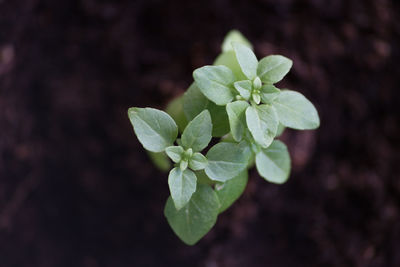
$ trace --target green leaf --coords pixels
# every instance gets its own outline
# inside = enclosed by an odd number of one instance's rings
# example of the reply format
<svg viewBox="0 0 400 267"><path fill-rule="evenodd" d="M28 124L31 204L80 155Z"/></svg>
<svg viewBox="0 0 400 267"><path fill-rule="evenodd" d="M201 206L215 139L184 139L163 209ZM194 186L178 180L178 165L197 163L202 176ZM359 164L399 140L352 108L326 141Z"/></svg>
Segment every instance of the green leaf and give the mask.
<svg viewBox="0 0 400 267"><path fill-rule="evenodd" d="M205 170L206 173L212 180L224 182L234 177L241 171L246 168L246 164L247 164L245 156L240 149L237 144L229 143L218 143L211 148L208 152L206 156L208 160L208 164Z"/></svg>
<svg viewBox="0 0 400 267"><path fill-rule="evenodd" d="M210 114L208 110L204 110L191 121L189 122L182 135L181 138L182 143L185 148L192 148L194 152L200 151L204 149L208 144L211 140L212 136L212 125L211 118Z"/></svg>
<svg viewBox="0 0 400 267"><path fill-rule="evenodd" d="M166 112L173 118L177 125L180 133L182 133L188 123L188 122L183 112L183 95L180 95L172 100L167 106L166 108Z"/></svg>
<svg viewBox="0 0 400 267"><path fill-rule="evenodd" d="M235 77L231 70L224 66L205 66L194 70L193 75L194 79L201 92L210 100L219 105L225 105L230 102L234 98L231 88L234 81L235 83Z"/></svg>
<svg viewBox="0 0 400 267"><path fill-rule="evenodd" d="M245 100L249 100L251 95L252 89L252 82L248 80L241 80L243 81L238 81L234 83L234 87Z"/></svg>
<svg viewBox="0 0 400 267"><path fill-rule="evenodd" d="M171 167L171 163L167 155L163 152L157 152L159 153L148 151L146 150L147 153L150 159L155 166L161 171L165 172L169 171Z"/></svg>
<svg viewBox="0 0 400 267"><path fill-rule="evenodd" d="M196 192L192 196L188 204L178 211L175 208L171 197L168 198L164 211L164 215L165 215L169 224L175 233L182 241L188 245L193 245L199 241L213 227L216 222L218 214L219 202L217 195L211 187L207 185L199 185Z"/></svg>
<svg viewBox="0 0 400 267"><path fill-rule="evenodd" d="M280 94L275 100L273 104L277 112L280 121L284 126L296 129L302 130L311 129L315 129L319 127L320 123L319 117L317 111L311 102L301 94L295 91L283 90Z"/></svg>
<svg viewBox="0 0 400 267"><path fill-rule="evenodd" d="M289 176L291 162L289 153L285 144L278 140L276 140L266 149L262 149L256 156L256 167L260 175L268 181L273 183L280 184L286 182Z"/></svg>
<svg viewBox="0 0 400 267"><path fill-rule="evenodd" d="M238 62L234 51L228 51L219 55L214 62L213 65L217 66L222 65L228 67L233 73L236 78L236 80L243 80L247 79L247 78L242 71Z"/></svg>
<svg viewBox="0 0 400 267"><path fill-rule="evenodd" d="M169 189L170 187L171 196L174 202L176 210L179 210L187 204L192 196L192 195L196 190L196 183L197 179L195 174L190 170L186 168L183 172L180 168L176 167L170 171L168 179Z"/></svg>
<svg viewBox="0 0 400 267"><path fill-rule="evenodd" d="M243 139L238 145L242 152L246 160L247 168L250 168L254 166L254 153L252 150L251 146L252 146L256 145L249 140ZM246 137L246 134L245 135Z"/></svg>
<svg viewBox="0 0 400 267"><path fill-rule="evenodd" d="M276 135L278 124L278 120L275 109L270 105L260 105L255 107L251 106L247 108L246 113L246 119L247 125L255 141L262 147L267 148L271 144L273 140Z"/></svg>
<svg viewBox="0 0 400 267"><path fill-rule="evenodd" d="M181 161L183 153L184 153L184 149L180 146L169 146L171 147L167 147L165 151L168 156L173 162L178 163Z"/></svg>
<svg viewBox="0 0 400 267"><path fill-rule="evenodd" d="M221 48L223 52L232 51L233 51L232 42L240 43L252 49L252 46L250 42L237 30L231 30L225 37Z"/></svg>
<svg viewBox="0 0 400 267"><path fill-rule="evenodd" d="M283 78L290 70L292 66L293 62L289 59L283 56L279 55L271 55L262 59L258 64L257 73L260 78L262 82L270 84L276 83L283 79Z"/></svg>
<svg viewBox="0 0 400 267"><path fill-rule="evenodd" d="M136 136L137 134L138 139L145 149L154 152L162 152L167 147L172 145L176 138L178 133L178 128L174 120L166 113L162 111L156 109L150 108L129 108L128 115L133 126Z"/></svg>
<svg viewBox="0 0 400 267"><path fill-rule="evenodd" d="M196 171L195 173L197 177L197 182L198 184L213 185L215 184L215 181L213 181L205 174L204 170L200 170L202 171Z"/></svg>
<svg viewBox="0 0 400 267"><path fill-rule="evenodd" d="M207 158L200 153L196 152L196 154L195 152L191 158L190 158L189 162L189 166L191 169L196 171L204 169L207 166L208 162Z"/></svg>
<svg viewBox="0 0 400 267"><path fill-rule="evenodd" d="M284 131L286 128L285 126L280 123L279 123L277 132L276 137L277 137L281 136Z"/></svg>
<svg viewBox="0 0 400 267"><path fill-rule="evenodd" d="M246 76L248 79L253 80L257 75L257 71L258 61L255 55L251 49L245 45L238 43L232 43L232 45L234 49L237 60L240 66L242 71Z"/></svg>
<svg viewBox="0 0 400 267"><path fill-rule="evenodd" d="M217 194L220 204L219 213L221 213L231 206L242 194L247 185L248 177L248 170L244 170L233 178L223 183L217 182L215 186L215 190Z"/></svg>
<svg viewBox="0 0 400 267"><path fill-rule="evenodd" d="M213 126L212 135L215 137L221 137L229 132L229 126L228 117L224 106L218 106L214 103L208 100L200 91L196 85L194 82L185 93L183 99L183 108L186 118L190 121L194 118L205 109L208 109L210 113Z"/></svg>
<svg viewBox="0 0 400 267"><path fill-rule="evenodd" d="M179 167L181 171L185 171L187 169L188 165L188 160L184 159L186 160L181 160L179 164Z"/></svg>
<svg viewBox="0 0 400 267"><path fill-rule="evenodd" d="M271 84L267 84L263 86L262 85L260 92L261 99L263 103L270 104L279 96L280 92L280 90L273 85Z"/></svg>
<svg viewBox="0 0 400 267"><path fill-rule="evenodd" d="M233 137L236 141L240 141L242 138L244 134L246 127L246 120L245 113L246 115L246 110L249 105L246 101L234 101L236 102L229 103L226 107L229 119L229 121L231 132Z"/></svg>

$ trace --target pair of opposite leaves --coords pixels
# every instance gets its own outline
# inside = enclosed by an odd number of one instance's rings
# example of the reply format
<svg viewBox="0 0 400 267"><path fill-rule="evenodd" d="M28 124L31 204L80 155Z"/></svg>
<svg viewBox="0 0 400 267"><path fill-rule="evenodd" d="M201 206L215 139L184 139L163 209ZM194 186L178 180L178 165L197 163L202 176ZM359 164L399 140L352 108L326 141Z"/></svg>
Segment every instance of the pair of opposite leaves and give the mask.
<svg viewBox="0 0 400 267"><path fill-rule="evenodd" d="M247 167L247 160L241 150L236 144L224 142L217 144L210 148L205 157L200 152L210 143L212 136L212 126L211 117L209 111L205 110L195 117L186 127L181 136L181 139L177 139L178 133L178 128L175 122L169 115L162 111L150 108L131 108L128 112L136 134L139 140L146 149L153 152L165 152L175 163L188 162L183 165L177 166L170 171L168 181L172 199L178 211L188 203L192 195L196 191L197 179L196 174L192 171L199 171L204 169L207 176L214 181L224 182L232 178ZM189 157L185 158L187 151L191 151ZM173 145L176 140L179 146Z"/></svg>

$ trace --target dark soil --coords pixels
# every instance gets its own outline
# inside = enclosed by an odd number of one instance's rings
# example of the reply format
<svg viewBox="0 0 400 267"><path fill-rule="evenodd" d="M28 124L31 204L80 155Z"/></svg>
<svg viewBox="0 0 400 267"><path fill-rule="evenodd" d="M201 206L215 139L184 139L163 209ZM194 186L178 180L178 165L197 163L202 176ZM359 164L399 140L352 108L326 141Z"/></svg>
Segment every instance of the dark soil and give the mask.
<svg viewBox="0 0 400 267"><path fill-rule="evenodd" d="M0 0L0 267L141 266L206 266L210 267L263 266L341 266L400 267L400 113L399 91L400 79L400 1L354 0L208 1L172 1L150 0L133 1L57 0ZM316 104L322 123L318 131L287 131L283 137L292 155L293 169L289 182L282 186L267 183L253 171L246 192L235 205L220 216L215 228L196 246L188 247L175 236L163 216L163 207L168 194L167 175L154 169L132 131L126 112L129 106L149 106L161 108L172 98L182 93L192 81L191 73L195 68L211 63L219 52L223 37L232 28L240 29L252 42L259 57L274 53L286 55L294 60L294 67L281 86L300 91Z"/></svg>

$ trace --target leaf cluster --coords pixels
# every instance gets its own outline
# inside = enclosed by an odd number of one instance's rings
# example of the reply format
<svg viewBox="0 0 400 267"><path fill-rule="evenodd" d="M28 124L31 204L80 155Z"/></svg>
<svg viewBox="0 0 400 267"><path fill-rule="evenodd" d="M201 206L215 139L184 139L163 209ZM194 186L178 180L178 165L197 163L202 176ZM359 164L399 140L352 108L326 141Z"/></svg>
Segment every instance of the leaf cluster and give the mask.
<svg viewBox="0 0 400 267"><path fill-rule="evenodd" d="M231 31L226 37L222 46L222 52L213 64L196 69L193 73L194 81L184 95L172 101L168 106L166 112L151 108L129 108L128 114L136 135L143 146L149 153L152 160L163 171L169 170L168 183L171 194L167 201L164 212L168 222L173 230L186 244L193 245L199 240L213 227L219 214L231 206L234 201L238 199L246 187L248 178L248 169L255 165L260 176L272 183L281 184L287 181L290 171L290 158L288 150L284 143L276 139L286 127L302 130L315 129L319 127L319 116L313 104L298 92L280 89L275 86L290 70L293 61L281 55L271 55L258 60L252 49L251 43L237 31ZM207 150L212 139L219 141Z"/></svg>

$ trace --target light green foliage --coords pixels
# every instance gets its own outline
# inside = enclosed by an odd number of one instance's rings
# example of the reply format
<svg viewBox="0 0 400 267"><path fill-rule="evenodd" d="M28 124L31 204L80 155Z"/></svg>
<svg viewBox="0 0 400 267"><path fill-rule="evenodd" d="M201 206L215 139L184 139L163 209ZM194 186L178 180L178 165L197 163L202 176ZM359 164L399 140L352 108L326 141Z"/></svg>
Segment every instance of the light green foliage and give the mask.
<svg viewBox="0 0 400 267"><path fill-rule="evenodd" d="M262 147L267 148L272 142L276 134L279 122L276 113L275 109L270 105L261 105L254 107L252 106L247 108L246 113L246 117L247 125L256 143Z"/></svg>
<svg viewBox="0 0 400 267"><path fill-rule="evenodd" d="M262 58L259 62L253 51L251 44L237 31L231 31L224 40L221 53L215 61L213 66L206 66L196 69L193 73L194 81L183 95L176 98L167 106L167 113L151 108L129 108L128 113L136 135L158 168L164 171L170 170L168 183L171 195L167 201L164 212L169 224L178 237L188 245L193 245L203 237L215 224L218 214L224 211L238 199L245 189L248 179L248 170L255 166L260 176L272 183L281 184L287 181L290 173L290 155L285 144L276 139L287 127L301 130L318 128L320 123L317 111L311 102L298 92L278 89L275 84L283 79L292 67L292 61L284 56L272 55ZM178 125L181 135L178 139ZM214 145L208 149L210 142Z"/></svg>
<svg viewBox="0 0 400 267"><path fill-rule="evenodd" d="M270 182L280 184L284 183L288 178L290 171L290 156L287 149L286 145L279 140L275 140L267 149L262 149L256 156L256 166L258 171L260 175Z"/></svg>
<svg viewBox="0 0 400 267"><path fill-rule="evenodd" d="M178 163L181 161L184 151L184 149L180 146L169 146L171 147L167 147L165 151L168 156L173 162Z"/></svg>
<svg viewBox="0 0 400 267"><path fill-rule="evenodd" d="M174 98L167 106L165 111L173 118L177 125L180 133L182 133L186 126L188 122L186 117L183 112L183 97L181 94L181 96Z"/></svg>
<svg viewBox="0 0 400 267"><path fill-rule="evenodd" d="M241 97L245 100L249 100L251 96L252 90L252 82L249 80L241 80L243 81L238 81L234 83L234 87L239 93Z"/></svg>
<svg viewBox="0 0 400 267"><path fill-rule="evenodd" d="M194 152L201 151L207 146L210 141L212 137L212 127L211 118L210 114L208 110L204 110L191 121L190 121L185 129L182 134L181 142L185 148L192 148Z"/></svg>
<svg viewBox="0 0 400 267"><path fill-rule="evenodd" d="M208 152L206 156L208 160L208 164L205 169L205 173L207 174L210 179L223 182L228 180L234 177L239 172L246 168L246 164L245 157L241 150L237 144L229 143L218 143L211 148Z"/></svg>
<svg viewBox="0 0 400 267"><path fill-rule="evenodd" d="M178 128L176 124L172 118L166 113L162 111L156 109L150 108L130 108L128 111L128 115L133 126L135 133L139 140L146 149L153 152L162 152L167 147L172 145L176 138L178 133Z"/></svg>
<svg viewBox="0 0 400 267"><path fill-rule="evenodd" d="M209 185L198 185L197 191L193 195L188 204L179 210L176 210L172 198L168 198L164 211L164 212L169 224L177 236L184 242L189 245L193 245L203 237L214 225L217 219L219 207L219 201L216 193Z"/></svg>
<svg viewBox="0 0 400 267"><path fill-rule="evenodd" d="M195 174L191 170L187 169L182 171L181 168L176 167L170 171L168 179L169 189L170 187L171 196L174 202L176 209L178 210L185 206L188 202L193 194L196 190L196 183L197 179Z"/></svg>
<svg viewBox="0 0 400 267"><path fill-rule="evenodd" d="M194 82L188 89L183 96L183 111L188 121L190 121L194 118L200 113L204 110L207 109L210 113L213 127L212 132L212 137L221 137L229 132L229 126L228 117L224 106L219 106L212 102L207 99L200 91L196 85Z"/></svg>
<svg viewBox="0 0 400 267"><path fill-rule="evenodd" d="M245 45L251 49L252 49L252 45L251 44L239 31L235 30L231 30L231 31L227 33L226 37L225 37L221 48L223 52L233 51L234 50L232 44L233 43L239 43Z"/></svg>
<svg viewBox="0 0 400 267"><path fill-rule="evenodd" d="M282 80L285 75L289 72L293 64L291 60L283 56L277 55L272 55L264 58L259 62L258 66L257 73L260 78L262 82L274 84Z"/></svg>
<svg viewBox="0 0 400 267"><path fill-rule="evenodd" d="M194 79L201 92L210 100L219 105L225 105L231 101L234 98L231 88L236 78L231 70L228 67L220 65L222 66L205 66L195 70L193 74Z"/></svg>
<svg viewBox="0 0 400 267"><path fill-rule="evenodd" d="M196 171L204 169L207 166L208 162L207 158L200 153L197 152L193 154L193 155L190 159L188 163L191 169Z"/></svg>
<svg viewBox="0 0 400 267"><path fill-rule="evenodd" d="M320 123L319 117L317 111L311 102L298 92L286 90L287 91L282 91L273 104L278 114L279 120L284 126L292 128L301 130L310 129L315 129L319 127Z"/></svg>
<svg viewBox="0 0 400 267"><path fill-rule="evenodd" d="M231 132L234 139L234 140L239 141L241 140L245 132L246 128L246 110L249 106L249 104L245 101L235 101L237 102L229 103L226 107L228 115Z"/></svg>
<svg viewBox="0 0 400 267"><path fill-rule="evenodd" d="M252 50L247 46L239 43L232 43L236 57L240 67L241 67L242 71L249 80L252 80L256 78L257 72L258 61Z"/></svg>
<svg viewBox="0 0 400 267"><path fill-rule="evenodd" d="M263 103L270 104L279 96L280 92L280 90L273 85L271 84L267 84L263 86L262 85L260 92L261 99Z"/></svg>
<svg viewBox="0 0 400 267"><path fill-rule="evenodd" d="M246 169L233 178L225 182L220 182L216 183L215 188L216 193L220 202L219 213L221 213L231 206L242 194L247 184L248 178L248 173Z"/></svg>

